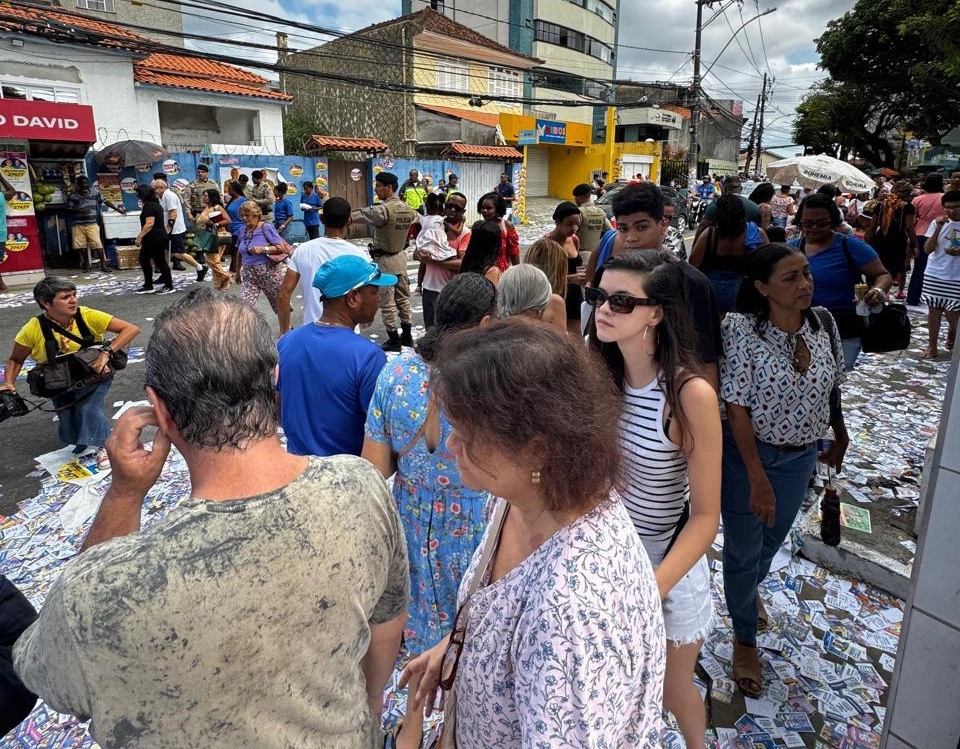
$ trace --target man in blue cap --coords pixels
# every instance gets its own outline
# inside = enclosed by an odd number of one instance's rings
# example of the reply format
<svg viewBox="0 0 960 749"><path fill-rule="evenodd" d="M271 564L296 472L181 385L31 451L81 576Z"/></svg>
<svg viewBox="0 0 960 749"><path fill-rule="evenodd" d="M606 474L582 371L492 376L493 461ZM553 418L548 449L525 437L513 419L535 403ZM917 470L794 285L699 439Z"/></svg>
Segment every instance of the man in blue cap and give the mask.
<svg viewBox="0 0 960 749"><path fill-rule="evenodd" d="M375 264L355 255L341 255L325 262L316 272L312 285L318 290L323 306L322 316L313 323L304 325L283 336L278 343L279 357L278 387L281 423L287 439L287 450L292 454L324 456L340 454L360 455L364 436L364 424L378 376L386 361L386 355L378 345L354 332L357 326L373 323L379 308L379 288L396 284L396 276L382 273Z"/></svg>

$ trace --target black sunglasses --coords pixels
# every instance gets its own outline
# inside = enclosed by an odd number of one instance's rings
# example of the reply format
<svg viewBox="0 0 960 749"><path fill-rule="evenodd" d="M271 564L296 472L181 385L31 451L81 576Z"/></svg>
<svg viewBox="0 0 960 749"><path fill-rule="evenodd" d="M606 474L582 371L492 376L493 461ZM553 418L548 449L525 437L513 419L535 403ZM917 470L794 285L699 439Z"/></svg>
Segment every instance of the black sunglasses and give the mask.
<svg viewBox="0 0 960 749"><path fill-rule="evenodd" d="M444 207L448 210L453 210L457 212L463 212L467 209L456 204L448 203Z"/></svg>
<svg viewBox="0 0 960 749"><path fill-rule="evenodd" d="M639 298L624 294L608 294L597 287L585 287L584 292L584 298L587 304L597 309L608 303L612 312L616 313L629 314L638 306L655 306L659 304L657 300L650 298Z"/></svg>

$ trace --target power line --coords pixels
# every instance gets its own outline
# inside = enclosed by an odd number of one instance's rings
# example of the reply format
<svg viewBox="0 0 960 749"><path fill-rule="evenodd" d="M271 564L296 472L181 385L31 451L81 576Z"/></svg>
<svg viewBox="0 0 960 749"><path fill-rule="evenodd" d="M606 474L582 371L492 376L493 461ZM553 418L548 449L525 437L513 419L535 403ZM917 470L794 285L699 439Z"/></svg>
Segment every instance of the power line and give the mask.
<svg viewBox="0 0 960 749"><path fill-rule="evenodd" d="M750 58L754 64L754 68L759 72L759 66L754 55L749 38L750 32L745 28L744 31L744 40L746 41L747 47L750 53ZM743 14L743 8L742 3L738 3L738 12L741 22L744 23ZM759 12L759 6L758 8L758 14Z"/></svg>

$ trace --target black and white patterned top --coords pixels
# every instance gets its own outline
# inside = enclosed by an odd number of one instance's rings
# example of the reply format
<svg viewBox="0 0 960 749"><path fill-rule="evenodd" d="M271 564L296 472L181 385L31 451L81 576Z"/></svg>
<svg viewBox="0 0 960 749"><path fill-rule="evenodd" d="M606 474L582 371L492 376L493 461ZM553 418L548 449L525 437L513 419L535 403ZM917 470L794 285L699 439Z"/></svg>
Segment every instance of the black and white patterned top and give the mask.
<svg viewBox="0 0 960 749"><path fill-rule="evenodd" d="M829 395L834 385L841 383L845 380L843 355L839 335L832 317L826 316L833 328L832 345L831 334L822 326L815 332L806 319L797 334L788 334L754 315L729 313L722 322L723 356L720 363L721 399L750 409L754 433L761 442L777 445L807 445L819 439L829 426ZM798 372L793 365L796 337L801 336L810 352L810 363L805 372Z"/></svg>

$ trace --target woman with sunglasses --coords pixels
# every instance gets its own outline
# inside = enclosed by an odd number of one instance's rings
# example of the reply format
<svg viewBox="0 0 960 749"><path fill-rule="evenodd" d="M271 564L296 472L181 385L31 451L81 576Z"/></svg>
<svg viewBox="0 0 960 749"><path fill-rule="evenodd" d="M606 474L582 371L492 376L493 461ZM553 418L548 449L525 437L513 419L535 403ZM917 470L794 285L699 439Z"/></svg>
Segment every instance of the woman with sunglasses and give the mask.
<svg viewBox="0 0 960 749"><path fill-rule="evenodd" d="M843 224L843 217L835 202L825 194L813 194L804 199L796 211L795 222L802 231L802 237L789 242L790 246L798 248L807 256L814 283L812 305L826 307L835 319L843 344L844 360L847 371L852 370L861 348L861 338L864 328L863 318L856 314L856 298L854 286L861 282L861 273L873 283L864 300L871 305L882 303L886 297L893 280L873 249L863 240L839 233L837 229Z"/></svg>
<svg viewBox="0 0 960 749"><path fill-rule="evenodd" d="M810 310L815 286L807 259L801 251L784 244L767 244L750 257L734 311L722 323L724 356L721 360L721 397L725 404L721 506L724 529L723 571L725 596L734 631L733 678L746 696L758 697L764 688L756 646L757 631L767 624L758 588L769 570L772 559L795 521L817 459L817 441L831 425L836 437L833 447L819 458L839 469L849 442L839 404L839 384L844 380L843 351L833 318L823 309ZM804 211L805 220L827 220L826 215L813 219Z"/></svg>
<svg viewBox="0 0 960 749"><path fill-rule="evenodd" d="M605 361L623 398L619 440L626 469L621 495L641 541L653 565L663 605L667 642L664 706L675 715L688 749L705 749L706 715L701 697L692 680L700 648L711 630L712 610L709 569L705 554L715 538L719 524L721 433L716 391L703 376L695 355L696 342L691 311L685 301L683 273L679 264L667 261L664 252L644 249L613 258L597 271L593 285L585 290L585 299L595 310L590 328L589 342Z"/></svg>
<svg viewBox="0 0 960 749"><path fill-rule="evenodd" d="M460 586L458 612L451 635L407 665L401 683L421 681L411 695L408 711L433 711L438 683L446 690L444 716L460 747L534 748L658 746L661 719L664 640L661 610L653 572L624 507L611 493L621 469L617 433L618 396L609 379L581 345L556 330L534 322L512 319L453 335L443 345L439 363L431 372L431 385L454 429L446 441L465 484L498 497L485 536ZM571 437L570 423L580 425L575 439Z"/></svg>

